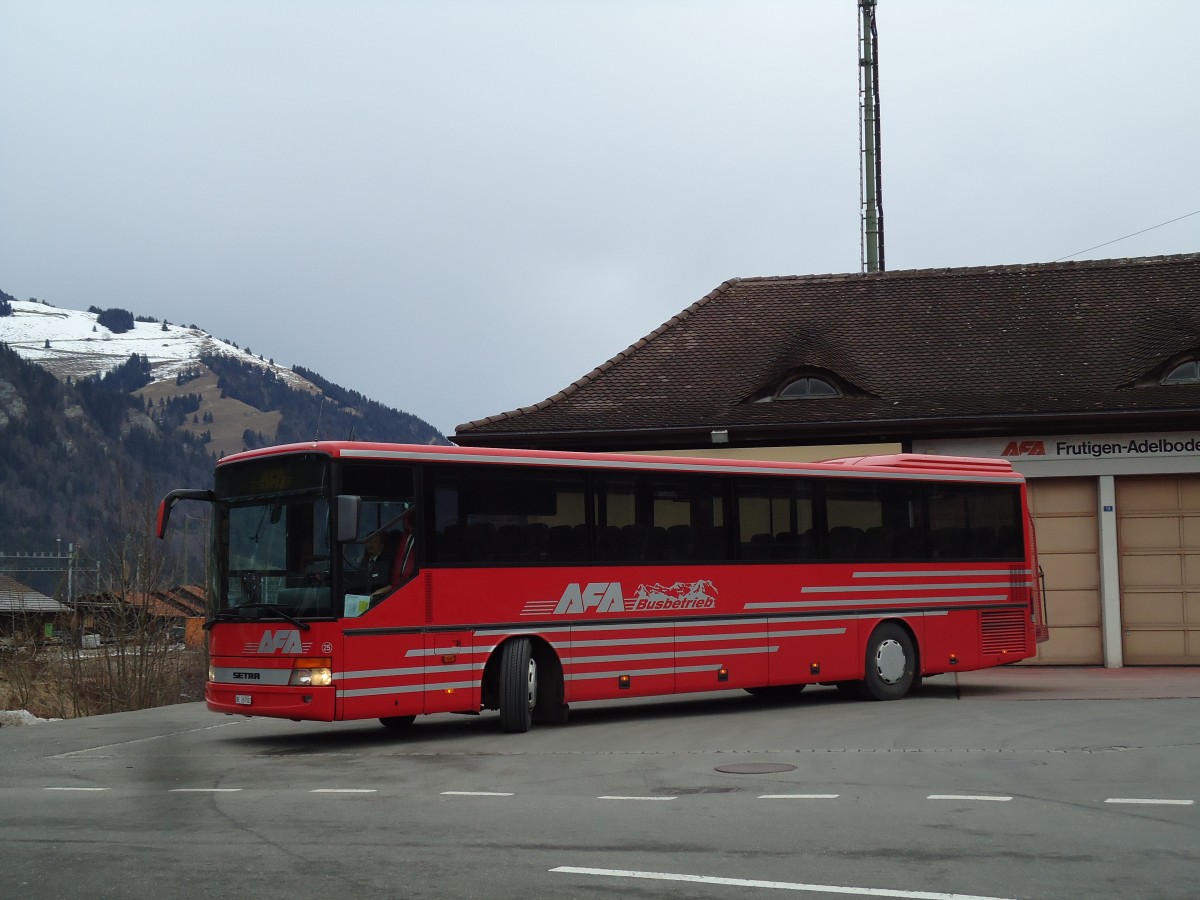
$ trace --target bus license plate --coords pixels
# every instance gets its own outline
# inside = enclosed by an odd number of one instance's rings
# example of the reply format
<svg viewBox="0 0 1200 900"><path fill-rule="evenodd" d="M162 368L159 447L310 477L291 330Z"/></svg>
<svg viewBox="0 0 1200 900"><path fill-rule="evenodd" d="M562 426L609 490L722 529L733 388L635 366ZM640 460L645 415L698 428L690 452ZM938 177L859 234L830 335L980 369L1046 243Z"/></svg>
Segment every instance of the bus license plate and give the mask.
<svg viewBox="0 0 1200 900"><path fill-rule="evenodd" d="M251 695L238 694L234 696L236 705L251 705L252 701Z"/></svg>

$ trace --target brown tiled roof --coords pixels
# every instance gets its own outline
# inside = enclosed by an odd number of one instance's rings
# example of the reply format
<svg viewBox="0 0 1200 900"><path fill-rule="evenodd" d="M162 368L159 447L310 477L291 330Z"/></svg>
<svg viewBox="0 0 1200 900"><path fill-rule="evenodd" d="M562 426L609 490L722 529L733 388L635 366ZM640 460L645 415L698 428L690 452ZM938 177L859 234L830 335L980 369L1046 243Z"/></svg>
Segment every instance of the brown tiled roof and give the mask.
<svg viewBox="0 0 1200 900"><path fill-rule="evenodd" d="M107 592L82 596L75 601L78 609L110 608L123 604L143 611L152 616L163 618L175 618L202 617L206 612L202 586L178 586L168 591L112 593Z"/></svg>
<svg viewBox="0 0 1200 900"><path fill-rule="evenodd" d="M1200 385L1161 386L1157 379L1174 357L1200 349L1200 253L1148 258L855 274L734 279L726 282L641 340L542 403L458 426L455 439L460 444L546 447L689 446L707 442L712 429L729 429L731 440L827 442L836 438L896 440L920 434L1009 433L1022 426L1075 430L1197 426L1200 422ZM836 399L756 402L791 375L809 370L831 374L847 392Z"/></svg>

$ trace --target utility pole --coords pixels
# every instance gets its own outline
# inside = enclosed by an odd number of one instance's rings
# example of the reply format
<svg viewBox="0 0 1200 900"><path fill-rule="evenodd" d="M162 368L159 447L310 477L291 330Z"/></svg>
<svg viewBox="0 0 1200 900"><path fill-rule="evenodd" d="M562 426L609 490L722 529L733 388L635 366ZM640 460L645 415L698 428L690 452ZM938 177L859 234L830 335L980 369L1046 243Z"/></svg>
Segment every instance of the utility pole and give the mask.
<svg viewBox="0 0 1200 900"><path fill-rule="evenodd" d="M860 196L862 216L861 250L863 268L867 273L885 271L884 239L881 175L878 55L878 45L875 13L877 0L857 0L860 11L860 102L862 114L860 137L861 164L860 177Z"/></svg>

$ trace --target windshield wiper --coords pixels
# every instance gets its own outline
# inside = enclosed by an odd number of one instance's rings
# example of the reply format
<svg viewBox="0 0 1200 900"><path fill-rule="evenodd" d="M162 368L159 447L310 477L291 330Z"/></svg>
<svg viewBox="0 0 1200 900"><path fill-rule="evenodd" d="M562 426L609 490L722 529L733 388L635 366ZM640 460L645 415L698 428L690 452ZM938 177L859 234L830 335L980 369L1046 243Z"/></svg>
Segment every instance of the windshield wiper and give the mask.
<svg viewBox="0 0 1200 900"><path fill-rule="evenodd" d="M225 610L214 614L203 623L203 630L210 630L216 622L228 621L239 618L239 616L229 610Z"/></svg>
<svg viewBox="0 0 1200 900"><path fill-rule="evenodd" d="M215 622L236 620L246 618L261 618L261 612L266 611L276 615L295 625L300 629L305 631L310 630L311 625L296 618L284 610L275 605L263 602L257 602L242 605L218 612L203 625L205 629L210 629ZM242 610L259 610L259 616L251 616L243 615Z"/></svg>

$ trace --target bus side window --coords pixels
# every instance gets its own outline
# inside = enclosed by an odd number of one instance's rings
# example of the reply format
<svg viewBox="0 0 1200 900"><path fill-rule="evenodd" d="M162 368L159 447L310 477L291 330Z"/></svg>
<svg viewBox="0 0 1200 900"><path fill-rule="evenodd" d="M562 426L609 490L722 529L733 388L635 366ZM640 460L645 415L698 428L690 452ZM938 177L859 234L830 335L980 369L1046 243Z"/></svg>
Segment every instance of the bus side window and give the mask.
<svg viewBox="0 0 1200 900"><path fill-rule="evenodd" d="M540 563L577 563L587 561L587 548L582 531L585 527L585 477L581 472L462 465L437 467L431 470L433 517L433 538L429 552L430 562L446 564L530 565Z"/></svg>
<svg viewBox="0 0 1200 900"><path fill-rule="evenodd" d="M744 560L798 560L817 558L819 545L815 529L816 523L815 490L811 481L797 478L779 479L738 478L733 481L737 508L737 558Z"/></svg>

